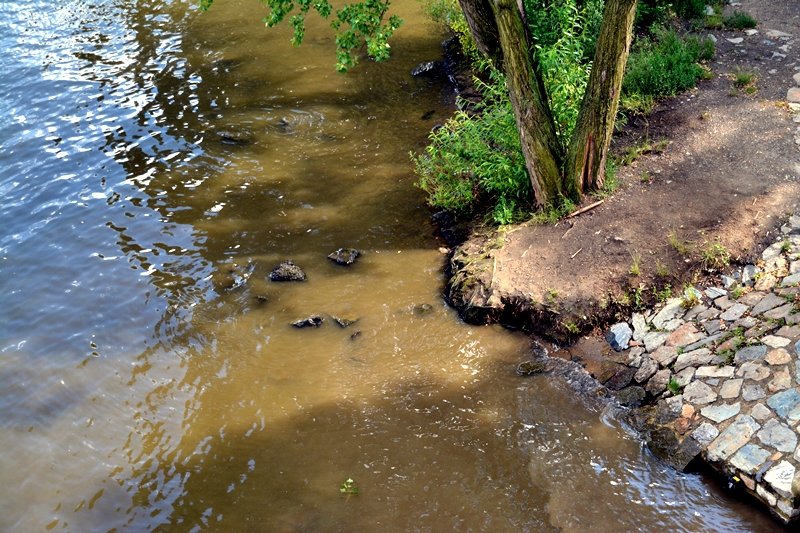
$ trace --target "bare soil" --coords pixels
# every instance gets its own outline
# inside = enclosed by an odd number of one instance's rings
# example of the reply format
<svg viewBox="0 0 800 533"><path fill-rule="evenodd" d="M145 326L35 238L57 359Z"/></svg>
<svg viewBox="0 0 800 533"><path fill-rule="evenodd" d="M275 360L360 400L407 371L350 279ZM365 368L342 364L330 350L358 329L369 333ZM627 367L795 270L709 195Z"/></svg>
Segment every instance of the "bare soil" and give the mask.
<svg viewBox="0 0 800 533"><path fill-rule="evenodd" d="M632 120L613 139L612 150L616 155L647 142L664 148L644 155L618 172L619 188L597 208L554 225L519 225L501 234L475 234L454 254L451 298L468 320L504 322L557 338L570 337L609 320L640 298L646 303L653 301L657 292L667 285L678 291L685 283L697 283L710 272L702 260L704 251L717 242L730 252L732 264L753 261L760 245L800 203L800 152L795 141L796 125L786 101L787 90L795 84L792 78L800 69L797 52L800 47L800 2L762 2L747 0L730 9L744 10L758 19L757 35L746 35L743 31L707 30L717 38L716 56L709 64L714 76L692 91L661 103L649 117ZM754 73L756 90L752 95L734 86L733 77L738 72ZM771 29L790 35L769 37ZM739 45L727 40L744 38ZM597 199L587 198L584 205Z"/></svg>

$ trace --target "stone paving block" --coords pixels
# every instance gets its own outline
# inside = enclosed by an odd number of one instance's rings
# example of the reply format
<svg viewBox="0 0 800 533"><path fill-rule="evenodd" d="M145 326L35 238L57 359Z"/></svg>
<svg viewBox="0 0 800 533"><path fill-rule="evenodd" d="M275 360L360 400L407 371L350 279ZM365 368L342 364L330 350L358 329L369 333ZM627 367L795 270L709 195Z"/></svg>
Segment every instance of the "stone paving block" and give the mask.
<svg viewBox="0 0 800 533"><path fill-rule="evenodd" d="M745 312L749 311L749 307L741 303L737 303L725 310L720 316L721 319L732 322L738 319L743 316Z"/></svg>
<svg viewBox="0 0 800 533"><path fill-rule="evenodd" d="M733 455L730 460L730 464L742 471L751 475L755 473L768 458L772 453L754 444L746 444Z"/></svg>
<svg viewBox="0 0 800 533"><path fill-rule="evenodd" d="M787 389L791 386L791 376L788 368L785 367L778 370L773 373L773 379L768 383L767 388L770 393L772 393Z"/></svg>
<svg viewBox="0 0 800 533"><path fill-rule="evenodd" d="M687 367L674 375L674 379L678 386L683 388L687 386L693 380L695 373L695 367Z"/></svg>
<svg viewBox="0 0 800 533"><path fill-rule="evenodd" d="M754 345L750 346L746 346L738 350L734 358L735 363L740 364L749 361L756 361L764 358L767 352L767 346L763 345Z"/></svg>
<svg viewBox="0 0 800 533"><path fill-rule="evenodd" d="M683 391L683 396L684 400L693 404L702 405L714 402L717 398L717 393L710 387L702 381L693 381L686 386Z"/></svg>
<svg viewBox="0 0 800 533"><path fill-rule="evenodd" d="M724 322L724 321L716 319L710 319L701 323L702 327L708 335L714 335L719 333Z"/></svg>
<svg viewBox="0 0 800 533"><path fill-rule="evenodd" d="M667 301L665 305L653 318L651 322L655 328L659 330L664 329L664 325L669 321L683 314L682 303L682 298L672 298Z"/></svg>
<svg viewBox="0 0 800 533"><path fill-rule="evenodd" d="M719 434L719 430L713 425L705 421L692 431L691 435L702 447L708 446Z"/></svg>
<svg viewBox="0 0 800 533"><path fill-rule="evenodd" d="M753 383L744 383L742 390L742 399L746 401L753 401L762 399L766 397L766 393L763 387L757 384Z"/></svg>
<svg viewBox="0 0 800 533"><path fill-rule="evenodd" d="M728 404L714 405L705 407L700 410L701 415L717 423L720 423L740 413L741 409L741 404L738 402L733 404Z"/></svg>
<svg viewBox="0 0 800 533"><path fill-rule="evenodd" d="M790 344L791 342L788 338L771 335L767 335L761 339L762 343L774 349L778 348L782 348Z"/></svg>
<svg viewBox="0 0 800 533"><path fill-rule="evenodd" d="M747 339L751 339L763 336L779 328L779 324L771 322L758 322L757 324L746 331L744 335Z"/></svg>
<svg viewBox="0 0 800 533"><path fill-rule="evenodd" d="M684 346L684 351L686 352L693 351L702 347L708 346L724 336L724 332L720 332L703 338L691 344Z"/></svg>
<svg viewBox="0 0 800 533"><path fill-rule="evenodd" d="M800 338L800 325L794 325L792 326L784 326L777 330L776 335L788 338L791 340L796 341Z"/></svg>
<svg viewBox="0 0 800 533"><path fill-rule="evenodd" d="M777 348L768 352L764 360L770 365L781 365L786 364L790 362L792 358L790 354L783 348Z"/></svg>
<svg viewBox="0 0 800 533"><path fill-rule="evenodd" d="M715 356L709 349L701 348L700 349L685 353L679 354L674 364L674 370L678 371L690 366L698 366L706 364Z"/></svg>
<svg viewBox="0 0 800 533"><path fill-rule="evenodd" d="M665 391L669 382L671 375L671 371L668 369L662 369L657 372L647 383L645 386L645 390L652 395L655 396Z"/></svg>
<svg viewBox="0 0 800 533"><path fill-rule="evenodd" d="M709 308L709 309L701 313L697 317L697 321L704 321L716 319L721 313L719 309L713 308Z"/></svg>
<svg viewBox="0 0 800 533"><path fill-rule="evenodd" d="M714 305L718 308L724 311L733 306L736 302L732 300L727 296L723 296L714 300Z"/></svg>
<svg viewBox="0 0 800 533"><path fill-rule="evenodd" d="M657 371L659 367L659 363L650 357L643 357L641 365L637 371L634 376L634 380L637 383L642 383L647 380L654 375Z"/></svg>
<svg viewBox="0 0 800 533"><path fill-rule="evenodd" d="M717 298L722 297L727 295L727 291L725 289L716 287L708 287L703 291L709 299L713 300Z"/></svg>
<svg viewBox="0 0 800 533"><path fill-rule="evenodd" d="M674 346L678 347L687 345L695 342L705 337L705 335L699 332L693 323L685 323L670 333L665 342L665 346Z"/></svg>
<svg viewBox="0 0 800 533"><path fill-rule="evenodd" d="M777 501L777 497L768 490L762 485L757 485L756 490L757 494L768 503L771 507L776 505Z"/></svg>
<svg viewBox="0 0 800 533"><path fill-rule="evenodd" d="M750 329L759 324L759 320L754 317L748 316L739 319L732 325L735 327L741 327L745 329Z"/></svg>
<svg viewBox="0 0 800 533"><path fill-rule="evenodd" d="M791 487L796 469L794 465L784 460L771 468L764 476L764 480L771 486L774 491L780 495L788 498L792 497Z"/></svg>
<svg viewBox="0 0 800 533"><path fill-rule="evenodd" d="M774 413L762 403L759 403L754 405L751 409L750 414L755 420L762 421L766 420L774 416Z"/></svg>
<svg viewBox="0 0 800 533"><path fill-rule="evenodd" d="M774 320L779 320L783 319L791 313L794 309L794 304L789 303L771 310L763 314L764 317Z"/></svg>
<svg viewBox="0 0 800 533"><path fill-rule="evenodd" d="M714 462L726 459L748 442L755 432L759 430L761 426L751 417L747 415L740 414L708 447L706 452L709 460Z"/></svg>
<svg viewBox="0 0 800 533"><path fill-rule="evenodd" d="M800 273L796 273L786 277L781 281L781 287L787 287L794 286L800 283Z"/></svg>
<svg viewBox="0 0 800 533"><path fill-rule="evenodd" d="M790 453L796 449L798 441L797 434L791 428L784 424L773 418L765 423L762 428L757 434L758 439L765 445L773 448L781 452Z"/></svg>
<svg viewBox="0 0 800 533"><path fill-rule="evenodd" d="M730 378L734 377L735 367L731 366L704 366L697 368L695 376L699 378Z"/></svg>
<svg viewBox="0 0 800 533"><path fill-rule="evenodd" d="M648 327L645 319L643 314L639 313L633 313L631 320L631 324L633 328L633 340L638 341L642 341L644 337L648 331Z"/></svg>
<svg viewBox="0 0 800 533"><path fill-rule="evenodd" d="M702 304L698 304L685 313L683 320L688 322L693 320L700 314L708 310L708 307Z"/></svg>
<svg viewBox="0 0 800 533"><path fill-rule="evenodd" d="M763 296L754 306L751 311L751 316L757 316L763 313L786 303L785 299L772 293L770 293Z"/></svg>
<svg viewBox="0 0 800 533"><path fill-rule="evenodd" d="M751 307L756 305L769 295L769 293L760 291L752 291L741 296L736 302L741 303Z"/></svg>
<svg viewBox="0 0 800 533"><path fill-rule="evenodd" d="M722 384L720 391L720 397L724 399L731 399L736 398L739 396L742 386L744 379L731 379Z"/></svg>
<svg viewBox="0 0 800 533"><path fill-rule="evenodd" d="M771 373L767 366L761 363L751 361L742 364L736 372L737 377L741 377L756 381L760 381L769 377L770 377Z"/></svg>
<svg viewBox="0 0 800 533"><path fill-rule="evenodd" d="M658 348L659 346L663 345L666 340L668 333L664 332L648 332L644 337L642 341L645 345L646 352L652 352Z"/></svg>
<svg viewBox="0 0 800 533"><path fill-rule="evenodd" d="M775 394L767 400L767 405L773 409L779 416L792 422L796 422L800 417L800 392L797 388L793 388Z"/></svg>
<svg viewBox="0 0 800 533"><path fill-rule="evenodd" d="M651 354L651 357L659 363L662 367L666 367L674 363L678 356L677 350L675 347L661 346Z"/></svg>

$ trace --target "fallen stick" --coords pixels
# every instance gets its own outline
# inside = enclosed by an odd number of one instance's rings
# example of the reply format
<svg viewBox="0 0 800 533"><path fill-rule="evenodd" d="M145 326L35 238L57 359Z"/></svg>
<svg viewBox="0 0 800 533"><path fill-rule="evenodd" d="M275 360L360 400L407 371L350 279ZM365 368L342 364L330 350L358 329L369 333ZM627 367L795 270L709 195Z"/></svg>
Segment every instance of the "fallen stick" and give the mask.
<svg viewBox="0 0 800 533"><path fill-rule="evenodd" d="M604 203L604 200L600 200L577 210L574 212L566 216L565 218L572 218L579 215L591 210L595 208Z"/></svg>
<svg viewBox="0 0 800 533"><path fill-rule="evenodd" d="M581 248L573 254L571 255L571 259L574 259L582 250L582 248Z"/></svg>

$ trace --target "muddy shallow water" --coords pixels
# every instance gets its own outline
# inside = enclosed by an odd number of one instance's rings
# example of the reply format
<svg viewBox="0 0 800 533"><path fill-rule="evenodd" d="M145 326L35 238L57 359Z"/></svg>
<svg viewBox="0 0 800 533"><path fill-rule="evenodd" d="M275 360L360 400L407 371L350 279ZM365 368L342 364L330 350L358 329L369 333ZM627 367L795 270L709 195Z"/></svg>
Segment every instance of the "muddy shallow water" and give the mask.
<svg viewBox="0 0 800 533"><path fill-rule="evenodd" d="M291 49L285 29L265 31L258 1L220 1L204 16L190 2L3 2L0 38L4 54L0 64L0 299L0 531L212 530L243 531L409 530L543 531L698 530L757 531L775 527L768 518L731 500L698 476L678 474L657 462L594 403L579 400L565 381L516 377L512 370L529 348L529 339L497 328L464 326L440 299L442 259L421 193L415 189L407 152L422 147L427 131L450 113L449 89L437 82L408 76L414 64L438 57L441 34L424 20L415 1L400 1L395 9L407 20L393 44L394 59L386 65L366 64L344 77L334 72L332 40L319 24L311 24L303 47ZM306 283L278 284L265 279L272 266L289 257L308 272ZM343 245L365 252L353 267L336 266L325 255ZM317 312L326 319L318 330L297 330L287 324ZM361 493L343 497L338 488L351 477ZM340 329L330 315L359 320Z"/></svg>

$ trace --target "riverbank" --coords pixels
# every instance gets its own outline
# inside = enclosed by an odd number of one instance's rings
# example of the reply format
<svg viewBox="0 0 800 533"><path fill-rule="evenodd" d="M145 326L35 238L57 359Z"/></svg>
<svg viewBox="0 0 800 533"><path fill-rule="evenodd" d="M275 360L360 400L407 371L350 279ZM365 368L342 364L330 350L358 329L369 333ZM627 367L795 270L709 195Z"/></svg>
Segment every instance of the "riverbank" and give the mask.
<svg viewBox="0 0 800 533"><path fill-rule="evenodd" d="M800 5L765 6L745 1L740 6L760 22L755 32L712 31L718 51L711 65L714 76L692 92L662 103L649 118L630 122L617 136L612 150L632 161L618 173L619 188L598 207L549 227L525 224L496 231L479 229L452 252L449 268L448 299L469 323L499 323L546 337L570 348L552 354L576 361L626 405L656 405L654 412L642 411L632 419L647 433L653 451L661 451L680 469L698 456L742 485L784 521L797 517L797 491L791 485L796 465L797 401L797 326L789 323L797 309L777 318L769 314L789 306L798 252L793 225L782 227L798 208L800 163L795 132L799 120L792 90L800 65L792 56L800 30ZM615 322L635 322L633 346L615 353L602 337ZM753 74L755 92L746 93L733 83L737 73ZM793 450L785 440L774 440L787 431L796 439ZM748 437L732 445L727 439L731 434ZM724 277L739 272L739 282L727 283ZM767 309L778 297L785 303ZM644 327L651 338L640 337Z"/></svg>

